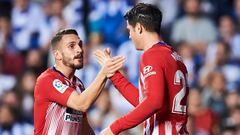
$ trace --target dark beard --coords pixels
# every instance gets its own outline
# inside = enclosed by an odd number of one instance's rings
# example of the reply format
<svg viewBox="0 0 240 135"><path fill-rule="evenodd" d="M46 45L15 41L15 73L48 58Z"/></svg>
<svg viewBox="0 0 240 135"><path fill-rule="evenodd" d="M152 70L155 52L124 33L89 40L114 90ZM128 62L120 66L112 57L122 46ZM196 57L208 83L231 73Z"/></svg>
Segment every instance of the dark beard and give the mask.
<svg viewBox="0 0 240 135"><path fill-rule="evenodd" d="M81 69L83 66L83 59L81 55L80 57L82 58L82 62L80 64L76 65L75 66L74 62L71 63L72 60L73 62L76 58L74 57L73 59L67 58L64 56L63 59L63 64L67 66L72 68L73 69Z"/></svg>

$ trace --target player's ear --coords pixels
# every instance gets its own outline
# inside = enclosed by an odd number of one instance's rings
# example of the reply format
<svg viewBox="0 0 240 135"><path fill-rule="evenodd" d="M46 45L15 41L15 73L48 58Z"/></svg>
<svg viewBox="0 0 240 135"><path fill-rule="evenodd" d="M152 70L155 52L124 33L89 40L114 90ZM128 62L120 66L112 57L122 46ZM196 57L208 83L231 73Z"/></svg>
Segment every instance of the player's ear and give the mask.
<svg viewBox="0 0 240 135"><path fill-rule="evenodd" d="M57 60L61 60L62 59L62 55L59 50L53 50L53 54L55 59Z"/></svg>
<svg viewBox="0 0 240 135"><path fill-rule="evenodd" d="M136 23L136 26L135 27L138 34L142 34L143 27L142 26L140 23Z"/></svg>

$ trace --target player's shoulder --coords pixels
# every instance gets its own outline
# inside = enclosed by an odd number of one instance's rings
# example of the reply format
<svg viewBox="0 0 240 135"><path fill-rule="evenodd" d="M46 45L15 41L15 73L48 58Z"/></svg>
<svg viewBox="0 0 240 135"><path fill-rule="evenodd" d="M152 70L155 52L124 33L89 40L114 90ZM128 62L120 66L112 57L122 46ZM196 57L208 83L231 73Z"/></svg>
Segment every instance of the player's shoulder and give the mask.
<svg viewBox="0 0 240 135"><path fill-rule="evenodd" d="M42 73L40 75L37 79L37 82L40 82L45 81L43 82L50 80L52 78L54 78L54 71L50 68L49 68Z"/></svg>

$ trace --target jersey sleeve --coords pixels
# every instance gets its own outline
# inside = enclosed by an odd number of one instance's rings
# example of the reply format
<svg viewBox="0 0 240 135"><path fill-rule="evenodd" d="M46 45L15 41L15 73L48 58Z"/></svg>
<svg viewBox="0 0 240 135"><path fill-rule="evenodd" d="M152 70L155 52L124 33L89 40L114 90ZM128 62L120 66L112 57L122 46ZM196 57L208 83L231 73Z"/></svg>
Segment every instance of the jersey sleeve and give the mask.
<svg viewBox="0 0 240 135"><path fill-rule="evenodd" d="M132 84L118 71L113 75L115 76L111 77L111 80L118 91L123 95L125 99L129 102L135 107L137 106L139 102L139 97L138 99L139 93L139 92L137 88Z"/></svg>
<svg viewBox="0 0 240 135"><path fill-rule="evenodd" d="M68 105L67 104L67 101L70 95L74 90L74 89L64 84L60 79L54 78L48 76L46 77L41 79L37 81L36 88L37 86L40 91L39 92L39 98L41 98L48 101L55 102L64 106Z"/></svg>
<svg viewBox="0 0 240 135"><path fill-rule="evenodd" d="M153 60L157 58L152 57L152 53L150 56L150 54L148 55L144 55L142 58L143 67L143 72L147 73L143 75L143 81L146 92L146 96L145 97L141 103L137 105L135 109L124 116L117 120L112 124L110 126L111 129L114 134L119 134L120 132L125 130L136 126L141 123L148 118L158 111L163 107L164 99L164 91L165 87L164 78L164 69L160 64L158 60ZM152 66L151 70L148 70L149 71L148 73L146 68L145 70L144 68L148 66Z"/></svg>

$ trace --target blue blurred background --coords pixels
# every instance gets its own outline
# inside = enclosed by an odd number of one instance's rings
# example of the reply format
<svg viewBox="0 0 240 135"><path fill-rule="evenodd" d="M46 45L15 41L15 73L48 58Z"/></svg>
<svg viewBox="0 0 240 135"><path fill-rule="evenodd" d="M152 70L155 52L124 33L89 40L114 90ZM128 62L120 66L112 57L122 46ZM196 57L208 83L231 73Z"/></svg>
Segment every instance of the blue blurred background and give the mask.
<svg viewBox="0 0 240 135"><path fill-rule="evenodd" d="M138 86L138 63L142 52L137 52L128 37L124 15L133 5L140 2L151 3L159 7L163 13L163 18L161 35L165 42L173 46L182 57L187 67L189 73L188 78L190 88L188 112L189 113L188 128L191 135L240 135L240 33L240 0L125 0L0 0L0 135L29 135L33 134L33 100L34 87L37 76L47 68L52 66L54 63L50 50L50 40L54 34L61 29L68 28L73 28L77 30L81 39L84 41L84 68L75 73L84 83L86 88L92 82L100 68L92 54L94 50L110 47L112 51L112 55L125 55L127 58L123 71L130 81L136 86ZM134 108L115 90L110 81L107 86L92 108L88 111L88 118L96 134L116 119ZM137 135L142 134L142 125L122 133L122 135Z"/></svg>

